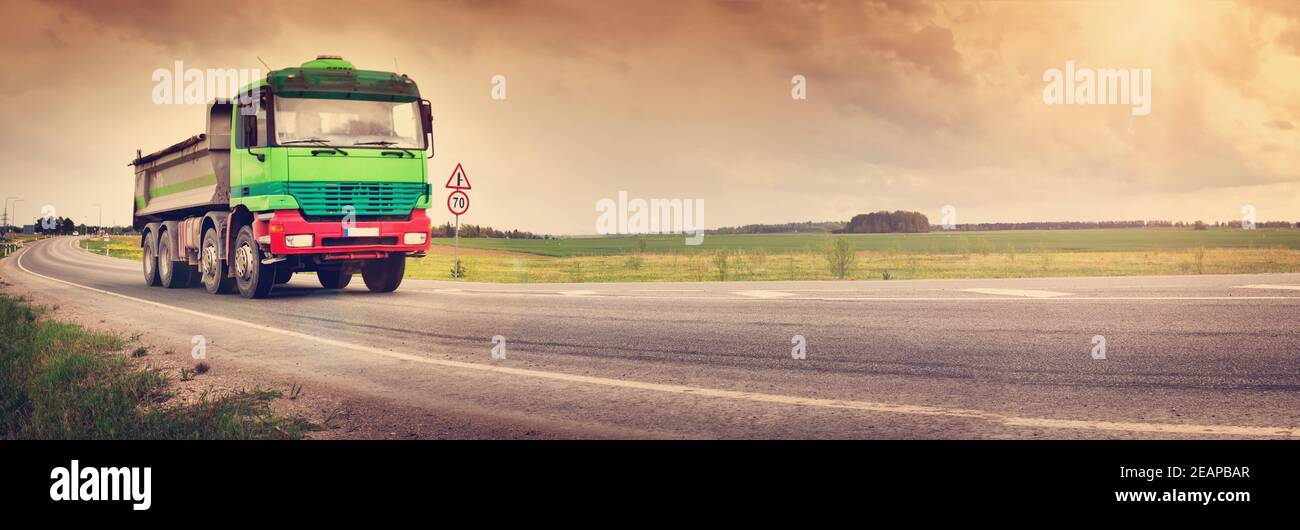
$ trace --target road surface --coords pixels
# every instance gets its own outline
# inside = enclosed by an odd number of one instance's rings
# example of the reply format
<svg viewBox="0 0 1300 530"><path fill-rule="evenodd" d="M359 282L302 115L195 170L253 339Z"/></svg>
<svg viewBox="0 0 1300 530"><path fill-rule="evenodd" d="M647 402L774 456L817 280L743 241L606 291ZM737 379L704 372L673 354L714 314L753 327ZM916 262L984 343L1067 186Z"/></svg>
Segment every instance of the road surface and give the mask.
<svg viewBox="0 0 1300 530"><path fill-rule="evenodd" d="M119 328L190 342L192 335L205 336L212 360L344 386L408 410L467 415L476 423L520 421L567 436L729 438L1300 438L1300 274L918 281L509 285L407 280L396 294L371 294L358 279L345 291L321 290L313 276L300 274L265 300L209 295L200 288L173 290L145 287L138 263L96 255L77 248L74 237L38 241L0 264L0 273L9 283L35 292L39 303L70 304ZM806 340L806 359L794 359L795 335ZM504 359L494 360L491 353L504 340ZM1105 339L1104 359L1094 342L1097 335Z"/></svg>

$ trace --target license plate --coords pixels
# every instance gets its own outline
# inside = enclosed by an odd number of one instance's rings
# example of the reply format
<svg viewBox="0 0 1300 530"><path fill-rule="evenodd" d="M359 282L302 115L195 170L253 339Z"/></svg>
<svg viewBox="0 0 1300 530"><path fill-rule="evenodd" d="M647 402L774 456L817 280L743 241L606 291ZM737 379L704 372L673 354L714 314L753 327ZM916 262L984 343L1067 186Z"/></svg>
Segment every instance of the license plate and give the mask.
<svg viewBox="0 0 1300 530"><path fill-rule="evenodd" d="M379 236L379 229L376 227L353 227L344 229L344 237L375 237Z"/></svg>

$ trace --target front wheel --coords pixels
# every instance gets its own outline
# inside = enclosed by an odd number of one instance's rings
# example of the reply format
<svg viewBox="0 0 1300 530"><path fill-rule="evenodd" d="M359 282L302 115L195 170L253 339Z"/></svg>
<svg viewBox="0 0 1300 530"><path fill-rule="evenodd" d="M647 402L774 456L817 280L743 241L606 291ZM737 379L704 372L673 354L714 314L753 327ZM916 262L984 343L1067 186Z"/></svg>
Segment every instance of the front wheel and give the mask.
<svg viewBox="0 0 1300 530"><path fill-rule="evenodd" d="M237 287L241 295L250 299L266 298L273 289L277 266L273 265L262 264L263 254L258 245L251 226L242 226L239 232L234 246L235 276Z"/></svg>
<svg viewBox="0 0 1300 530"><path fill-rule="evenodd" d="M277 267L274 284L279 285L287 283L291 280L294 274L293 270L286 266Z"/></svg>
<svg viewBox="0 0 1300 530"><path fill-rule="evenodd" d="M352 278L353 274L343 269L338 269L328 270L317 270L317 276L322 287L328 289L342 289L348 286Z"/></svg>
<svg viewBox="0 0 1300 530"><path fill-rule="evenodd" d="M369 290L375 292L392 292L400 286L404 275L405 265L405 256L401 254L394 254L383 259L371 260L364 263L362 267L362 275L364 282Z"/></svg>

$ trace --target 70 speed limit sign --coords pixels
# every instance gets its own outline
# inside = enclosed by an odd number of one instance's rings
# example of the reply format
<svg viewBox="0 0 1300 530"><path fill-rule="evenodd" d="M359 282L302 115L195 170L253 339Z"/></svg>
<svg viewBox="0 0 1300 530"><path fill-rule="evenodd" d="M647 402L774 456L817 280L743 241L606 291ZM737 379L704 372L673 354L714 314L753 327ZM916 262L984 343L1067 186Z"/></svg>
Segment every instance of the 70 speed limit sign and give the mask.
<svg viewBox="0 0 1300 530"><path fill-rule="evenodd" d="M457 216L465 214L469 207L469 200L468 195L461 190L455 190L447 197L447 206L450 212Z"/></svg>

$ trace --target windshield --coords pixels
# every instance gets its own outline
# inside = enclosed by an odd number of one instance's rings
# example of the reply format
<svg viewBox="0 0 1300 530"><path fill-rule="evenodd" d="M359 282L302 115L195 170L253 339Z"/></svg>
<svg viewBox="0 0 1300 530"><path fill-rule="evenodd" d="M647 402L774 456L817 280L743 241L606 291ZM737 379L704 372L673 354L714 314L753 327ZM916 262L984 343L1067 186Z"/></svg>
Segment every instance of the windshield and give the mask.
<svg viewBox="0 0 1300 530"><path fill-rule="evenodd" d="M423 149L425 136L421 124L418 102L293 98L276 96L274 105L276 144L281 145L326 145L340 147L383 147Z"/></svg>

